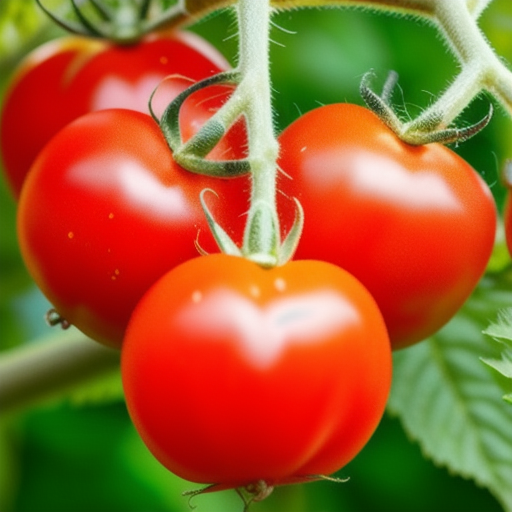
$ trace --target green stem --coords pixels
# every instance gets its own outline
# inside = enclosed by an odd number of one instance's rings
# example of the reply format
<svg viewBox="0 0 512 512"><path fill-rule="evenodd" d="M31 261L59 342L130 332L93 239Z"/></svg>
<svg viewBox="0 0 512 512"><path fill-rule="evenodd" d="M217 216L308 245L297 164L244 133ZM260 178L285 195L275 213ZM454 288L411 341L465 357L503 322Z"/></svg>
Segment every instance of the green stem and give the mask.
<svg viewBox="0 0 512 512"><path fill-rule="evenodd" d="M436 0L270 0L270 6L277 9L292 9L300 7L328 7L359 6L394 12L403 12L418 15L431 16L434 10L433 5ZM236 4L236 0L185 0L185 7L187 12L192 16L202 15L210 11Z"/></svg>
<svg viewBox="0 0 512 512"><path fill-rule="evenodd" d="M50 340L26 344L1 353L0 362L0 410L5 414L55 398L76 387L112 372L119 367L120 356L119 351L105 347L89 339L79 332L73 329Z"/></svg>
<svg viewBox="0 0 512 512"><path fill-rule="evenodd" d="M277 161L279 146L274 132L269 63L269 37L271 9L269 0L240 0L236 6L239 29L239 64L234 71L221 74L193 85L173 101L166 109L159 124L173 153L175 161L190 171L212 176L232 177L250 171L252 181L250 203L242 247L238 248L202 203L212 231L221 250L227 253L243 256L265 267L273 267L290 259L299 237L302 225L302 209L297 205L297 219L283 247L281 246L279 221L276 204ZM178 114L182 104L191 93L200 88L209 86L211 82L235 85L235 89L229 99L201 128L191 139L183 144ZM248 157L241 160L213 162L205 158L214 146L240 116L245 117L248 145Z"/></svg>
<svg viewBox="0 0 512 512"><path fill-rule="evenodd" d="M453 82L437 100L416 119L404 126L404 131L416 131L434 119L441 128L449 126L452 122L483 89L489 90L500 100L508 111L512 114L512 74L505 66L490 46L478 26L473 15L469 10L465 0L451 0L447 2L440 0L432 0L435 10L435 18L440 28L462 66L462 70Z"/></svg>
<svg viewBox="0 0 512 512"><path fill-rule="evenodd" d="M398 12L429 17L433 17L434 15L436 4L438 0L270 0L271 7L282 10L287 9L293 9L303 7L331 7L356 6L392 12ZM185 0L185 6L187 13L193 16L198 16L210 11L226 7L235 4L237 0ZM464 0L468 10L474 18L478 18L482 12L492 0ZM451 0L439 0L449 4Z"/></svg>
<svg viewBox="0 0 512 512"><path fill-rule="evenodd" d="M249 99L246 103L245 112L246 124L248 133L249 157L252 178L251 201L242 252L246 257L264 266L273 266L277 264L279 247L279 224L276 208L276 185L277 161L279 146L274 134L272 112L269 64L269 33L271 9L268 0L240 0L238 7L238 14L240 38L239 47L239 70L243 77L236 94Z"/></svg>

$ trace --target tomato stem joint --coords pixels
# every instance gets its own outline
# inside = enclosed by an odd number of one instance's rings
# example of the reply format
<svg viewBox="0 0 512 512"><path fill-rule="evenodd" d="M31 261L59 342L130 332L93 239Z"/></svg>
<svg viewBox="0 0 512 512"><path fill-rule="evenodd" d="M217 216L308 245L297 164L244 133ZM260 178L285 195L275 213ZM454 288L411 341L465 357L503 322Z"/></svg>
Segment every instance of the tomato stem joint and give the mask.
<svg viewBox="0 0 512 512"><path fill-rule="evenodd" d="M493 108L491 104L487 115L478 122L463 128L447 127L441 114L435 111L417 120L407 123L402 122L397 115L391 103L392 94L398 82L398 76L395 71L390 72L383 88L383 92L379 95L370 88L370 81L373 74L370 70L364 75L360 85L360 93L367 106L380 117L383 122L403 141L412 145L422 145L436 142L444 144L459 143L467 140L486 127L492 118Z"/></svg>

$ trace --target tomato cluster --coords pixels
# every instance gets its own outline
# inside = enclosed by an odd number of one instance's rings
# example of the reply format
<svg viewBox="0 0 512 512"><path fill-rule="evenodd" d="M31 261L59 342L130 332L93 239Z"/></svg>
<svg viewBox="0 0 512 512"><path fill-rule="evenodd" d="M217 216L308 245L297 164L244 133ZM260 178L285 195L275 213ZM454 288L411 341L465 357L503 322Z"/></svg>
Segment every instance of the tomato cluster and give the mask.
<svg viewBox="0 0 512 512"><path fill-rule="evenodd" d="M262 480L267 487L310 480L338 471L362 449L382 418L391 384L391 350L406 347L435 333L456 313L482 276L494 243L496 208L489 189L475 171L452 151L437 143L416 148L401 141L373 112L348 104L327 105L303 115L280 135L278 212L284 233L289 229L296 199L305 211L305 223L294 261L266 270L246 258L217 254L198 256L198 252L218 252L199 199L205 188L216 192L207 197L210 213L236 243L241 245L251 186L249 178L214 178L188 172L176 163L157 122L147 113L150 94L159 85L152 109L157 114L186 87L186 80L165 77L178 74L198 81L228 68L221 56L204 42L184 34L151 35L128 48L71 38L41 47L22 65L9 88L2 117L2 151L7 177L19 202L18 231L21 250L28 270L61 317L97 341L123 350L121 367L127 406L138 432L156 457L171 471L194 482L249 488ZM179 122L184 139L190 138L225 101L231 91L219 85L198 90L181 105ZM238 122L207 157L230 161L242 158L247 150L245 128Z"/></svg>

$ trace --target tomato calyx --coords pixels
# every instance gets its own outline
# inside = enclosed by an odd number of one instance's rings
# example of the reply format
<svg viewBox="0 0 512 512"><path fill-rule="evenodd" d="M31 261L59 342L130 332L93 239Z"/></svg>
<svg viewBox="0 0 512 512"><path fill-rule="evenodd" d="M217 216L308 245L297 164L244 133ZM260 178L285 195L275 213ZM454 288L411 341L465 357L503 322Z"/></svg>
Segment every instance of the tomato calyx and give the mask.
<svg viewBox="0 0 512 512"><path fill-rule="evenodd" d="M244 503L243 512L247 512L252 503L262 501L268 497L274 491L274 487L262 479L244 486L234 488L235 491ZM191 508L195 508L191 502L195 497L205 494L229 489L225 485L211 484L201 488L183 492L182 495L189 498L189 505Z"/></svg>
<svg viewBox="0 0 512 512"><path fill-rule="evenodd" d="M250 167L248 159L213 161L205 158L208 154L218 143L241 114L240 109L230 109L230 100L213 115L201 128L197 133L186 142L183 142L179 119L179 112L184 102L193 94L202 89L215 85L223 85L227 87L233 87L240 83L240 73L234 69L207 78L193 84L177 96L166 108L160 119L155 114L151 105L152 96L149 104L151 115L159 125L169 146L173 152L173 156L176 162L191 172L214 177L232 178L246 174L250 172Z"/></svg>
<svg viewBox="0 0 512 512"><path fill-rule="evenodd" d="M192 504L192 500L198 496L205 494L227 490L234 489L244 504L243 512L247 512L252 503L263 501L271 495L275 488L276 484L262 479L246 485L242 485L234 488L228 485L218 484L212 484L196 489L182 492L182 496L187 497L190 508L195 508ZM303 477L293 478L280 483L283 485L315 482L320 480L339 484L348 482L349 478L341 478L325 475L311 475Z"/></svg>
<svg viewBox="0 0 512 512"><path fill-rule="evenodd" d="M165 26L175 24L183 18L188 17L183 0L179 0L176 4L161 11L151 8L152 0L132 0L128 2L123 1L117 2L115 6L102 0L89 0L84 6L75 0L70 0L69 9L69 15L62 17L44 6L42 0L35 0L40 8L60 27L71 33L83 36L106 39L118 44L131 44L135 43L147 34Z"/></svg>
<svg viewBox="0 0 512 512"><path fill-rule="evenodd" d="M272 493L274 488L272 485L268 485L265 480L260 480L254 483L253 483L241 488L237 488L236 491L244 503L244 512L248 511L249 507L253 502L257 502L262 501L268 497Z"/></svg>
<svg viewBox="0 0 512 512"><path fill-rule="evenodd" d="M438 112L428 115L422 119L406 123L400 120L391 103L391 98L398 81L398 74L392 70L388 75L380 95L374 92L370 87L370 82L373 72L368 72L364 75L360 85L360 93L368 108L374 112L401 140L411 145L418 146L433 143L447 144L464 142L478 133L487 126L492 117L494 107L490 104L488 114L478 122L464 128L448 127L442 115Z"/></svg>
<svg viewBox="0 0 512 512"><path fill-rule="evenodd" d="M209 224L221 251L231 255L243 256L265 268L270 268L288 261L297 247L303 224L303 210L295 199L296 210L295 221L285 240L281 244L281 233L276 204L276 178L278 171L277 161L279 146L275 136L272 115L268 56L269 52L269 33L271 8L267 0L240 0L237 11L239 31L244 35L239 41L239 63L235 69L197 83L192 86L173 101L164 112L160 125L166 139L173 152L173 157L181 166L190 171L211 176L230 178L249 173L251 177L251 195L242 247L238 247L211 215L205 205L203 192L203 208ZM180 131L179 112L185 99L195 92L212 85L223 85L234 89L229 98L189 141L183 142ZM205 158L233 125L242 118L247 131L247 158L212 163Z"/></svg>

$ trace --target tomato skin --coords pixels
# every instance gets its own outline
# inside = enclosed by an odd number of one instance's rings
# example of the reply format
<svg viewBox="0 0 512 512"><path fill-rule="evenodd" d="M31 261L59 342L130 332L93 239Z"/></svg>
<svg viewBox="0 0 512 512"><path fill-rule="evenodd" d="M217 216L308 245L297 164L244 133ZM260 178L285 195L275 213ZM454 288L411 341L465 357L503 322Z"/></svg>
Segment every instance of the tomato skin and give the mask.
<svg viewBox="0 0 512 512"><path fill-rule="evenodd" d="M487 185L468 164L448 148L436 143L416 148L399 140L374 113L364 108L348 104L337 104L318 108L304 115L287 128L280 136L281 150L279 165L293 180L282 178L279 185L286 195L298 197L305 211L304 231L295 257L299 259L318 259L339 265L357 277L374 296L384 316L394 348L402 348L432 335L454 315L471 293L484 271L492 250L496 227L496 207ZM281 211L293 211L293 206L282 199Z"/></svg>
<svg viewBox="0 0 512 512"><path fill-rule="evenodd" d="M48 143L38 157L27 178L20 200L18 214L18 234L21 252L29 272L60 315L92 338L119 348L130 315L138 300L154 281L172 267L198 255L195 240L206 250L216 252L216 248L199 201L199 194L205 187L217 191L218 198L212 194L205 199L216 218L235 238L242 233L244 218L239 215L247 209L246 196L239 190L248 186L244 178L229 180L209 178L187 172L176 164L158 126L150 116L135 111L115 109L91 113L71 123Z"/></svg>
<svg viewBox="0 0 512 512"><path fill-rule="evenodd" d="M267 271L247 259L219 254L190 260L166 274L144 295L131 318L123 346L121 368L127 406L139 434L159 461L178 476L194 482L219 484L222 488L244 486L263 479L269 486L306 480L313 475L327 475L341 468L360 451L378 425L384 410L391 383L391 349L382 317L372 297L355 278L343 270L324 262L296 261Z"/></svg>
<svg viewBox="0 0 512 512"><path fill-rule="evenodd" d="M512 256L512 203L510 195L510 191L505 201L505 204L503 212L504 225L505 235L505 239L508 250L510 255Z"/></svg>
<svg viewBox="0 0 512 512"><path fill-rule="evenodd" d="M68 37L48 42L27 56L13 78L6 95L0 121L0 144L7 179L15 197L18 198L26 175L36 156L53 135L73 120L89 112L109 108L126 108L148 113L148 103L150 95L160 82L169 75L178 74L194 80L199 80L228 68L228 64L222 56L205 41L191 33L150 34L136 45L117 46L108 42L77 37ZM164 106L186 87L185 81L165 81L155 96L155 109L158 114L162 112Z"/></svg>

